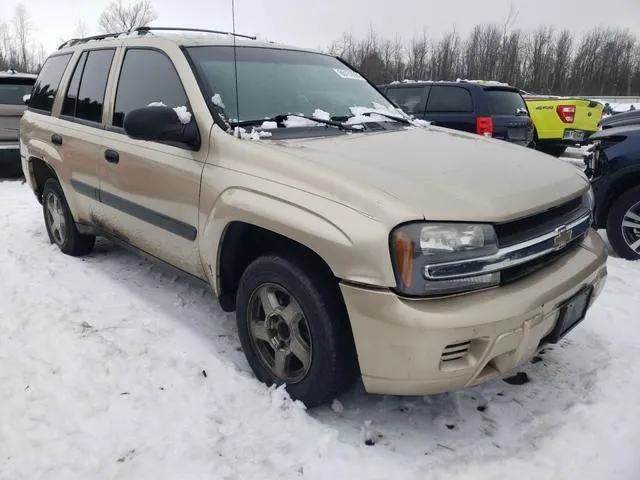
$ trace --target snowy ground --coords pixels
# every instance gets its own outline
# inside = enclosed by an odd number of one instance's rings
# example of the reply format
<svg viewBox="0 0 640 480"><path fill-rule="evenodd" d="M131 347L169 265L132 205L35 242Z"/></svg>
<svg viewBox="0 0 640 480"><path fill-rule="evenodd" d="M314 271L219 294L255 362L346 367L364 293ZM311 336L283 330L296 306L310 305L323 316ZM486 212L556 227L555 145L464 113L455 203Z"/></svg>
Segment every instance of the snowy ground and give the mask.
<svg viewBox="0 0 640 480"><path fill-rule="evenodd" d="M640 479L640 407L640 264L610 258L610 279L603 294L584 323L560 345L546 351L538 361L523 367L531 381L518 387L499 380L469 390L429 397L383 397L364 394L359 384L331 407L308 412L287 400L281 391L269 391L251 376L236 338L233 316L223 314L207 289L102 241L94 253L82 260L64 256L48 243L39 207L27 186L18 182L0 182L0 432L0 478L4 480L39 479L313 479L547 479ZM375 445L365 445L364 438L373 439Z"/></svg>

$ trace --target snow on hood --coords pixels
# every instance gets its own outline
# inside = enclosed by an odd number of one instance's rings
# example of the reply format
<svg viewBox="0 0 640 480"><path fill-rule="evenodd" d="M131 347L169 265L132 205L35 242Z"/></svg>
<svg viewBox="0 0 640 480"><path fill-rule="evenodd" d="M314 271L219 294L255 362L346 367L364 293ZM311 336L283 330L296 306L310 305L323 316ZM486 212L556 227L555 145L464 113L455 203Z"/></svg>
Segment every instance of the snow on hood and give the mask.
<svg viewBox="0 0 640 480"><path fill-rule="evenodd" d="M322 123L311 120L293 115L289 115L284 121L283 123L286 128L303 127L310 127L325 126Z"/></svg>
<svg viewBox="0 0 640 480"><path fill-rule="evenodd" d="M398 108L389 108L373 101L372 107L356 106L350 107L351 115L344 124L357 128L363 124L377 122L387 122L392 121L389 117L396 118L408 121L413 127L425 127L431 124L431 122L415 118L406 114L405 112ZM321 121L317 122L310 118L305 118L294 113L289 113L282 123L284 128L317 127L323 127L327 125L321 122L323 120L331 120L331 114L317 107L311 116ZM253 131L259 132L263 130L273 130L279 127L277 122L266 119L261 125L254 127ZM237 129L229 129L228 132L244 139L256 139L244 130L245 135L239 134ZM216 105L223 107L222 98L217 94L212 97L212 102ZM270 135L262 135L259 138L270 136Z"/></svg>
<svg viewBox="0 0 640 480"><path fill-rule="evenodd" d="M246 140L259 140L265 137L271 137L273 133L264 131L257 130L255 127L249 133L244 127L235 127L232 131L233 135L239 138Z"/></svg>

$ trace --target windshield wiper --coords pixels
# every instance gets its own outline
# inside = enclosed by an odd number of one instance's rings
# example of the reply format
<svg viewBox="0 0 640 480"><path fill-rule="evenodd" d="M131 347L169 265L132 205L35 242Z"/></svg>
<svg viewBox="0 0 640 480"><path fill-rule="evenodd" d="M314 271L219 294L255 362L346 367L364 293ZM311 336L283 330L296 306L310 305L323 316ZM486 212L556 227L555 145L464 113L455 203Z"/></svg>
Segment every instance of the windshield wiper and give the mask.
<svg viewBox="0 0 640 480"><path fill-rule="evenodd" d="M349 125L346 125L339 121L327 119L323 119L301 114L280 114L270 118L253 120L248 120L237 122L229 122L233 126L238 126L242 127L247 126L258 126L265 122L274 122L278 124L283 124L287 117L296 117L301 118L323 124L336 127L342 130L349 131L355 131L359 129Z"/></svg>
<svg viewBox="0 0 640 480"><path fill-rule="evenodd" d="M380 112L375 110L370 111L362 112L357 115L367 116L378 115L398 122L404 124L409 125L413 124L408 119L397 116L390 114ZM356 115L352 116L347 118L352 118L356 116Z"/></svg>

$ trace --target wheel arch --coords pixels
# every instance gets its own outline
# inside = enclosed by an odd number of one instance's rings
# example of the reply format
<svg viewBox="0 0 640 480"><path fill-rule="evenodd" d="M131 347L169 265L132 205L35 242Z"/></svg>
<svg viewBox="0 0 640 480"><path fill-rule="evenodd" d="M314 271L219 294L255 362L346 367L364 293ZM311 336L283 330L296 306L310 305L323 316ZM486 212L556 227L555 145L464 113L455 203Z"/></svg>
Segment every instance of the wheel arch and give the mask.
<svg viewBox="0 0 640 480"><path fill-rule="evenodd" d="M48 163L42 159L34 156L28 158L29 169L28 174L30 177L32 188L39 202L42 203L42 195L45 182L50 178L54 178L59 182L60 180L54 168Z"/></svg>
<svg viewBox="0 0 640 480"><path fill-rule="evenodd" d="M216 297L222 291L226 294L233 290L228 288L227 278L222 278L228 271L231 260L238 256L243 258L237 261L243 266L254 254L247 251L262 253L268 247L307 253L332 273L333 277L355 283L382 287L395 285L395 278L391 264L388 242L389 227L380 221L342 204L295 189L284 188L269 195L255 188L229 187L212 199L209 207L206 198L200 209L209 213L200 220L199 246L202 263Z"/></svg>
<svg viewBox="0 0 640 480"><path fill-rule="evenodd" d="M603 201L596 211L596 226L601 227L606 226L608 216L612 207L619 198L630 189L635 187L640 186L640 166L631 170L626 169L617 173L615 178L610 184L605 195Z"/></svg>
<svg viewBox="0 0 640 480"><path fill-rule="evenodd" d="M236 293L241 276L250 263L260 256L267 254L279 254L289 258L294 258L319 271L327 278L339 279L326 260L315 251L303 244L289 237L254 224L241 221L232 221L226 226L219 244L217 259L217 292L222 309L228 312L235 310Z"/></svg>

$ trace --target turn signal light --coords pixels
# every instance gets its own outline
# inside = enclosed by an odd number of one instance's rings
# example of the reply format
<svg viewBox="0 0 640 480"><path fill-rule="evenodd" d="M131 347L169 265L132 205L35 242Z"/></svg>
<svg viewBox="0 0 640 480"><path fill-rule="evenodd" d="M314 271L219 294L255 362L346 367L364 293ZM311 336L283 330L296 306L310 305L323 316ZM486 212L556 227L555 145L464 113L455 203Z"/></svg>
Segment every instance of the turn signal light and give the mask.
<svg viewBox="0 0 640 480"><path fill-rule="evenodd" d="M394 234L393 243L393 249L396 259L396 264L399 271L399 276L405 288L411 287L413 280L413 254L414 246L412 241L408 234L402 231L399 231Z"/></svg>

